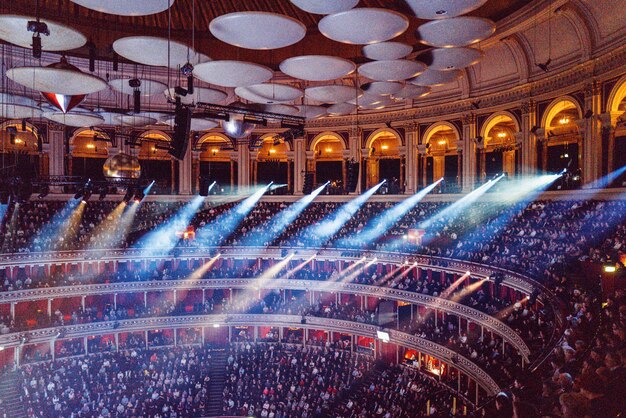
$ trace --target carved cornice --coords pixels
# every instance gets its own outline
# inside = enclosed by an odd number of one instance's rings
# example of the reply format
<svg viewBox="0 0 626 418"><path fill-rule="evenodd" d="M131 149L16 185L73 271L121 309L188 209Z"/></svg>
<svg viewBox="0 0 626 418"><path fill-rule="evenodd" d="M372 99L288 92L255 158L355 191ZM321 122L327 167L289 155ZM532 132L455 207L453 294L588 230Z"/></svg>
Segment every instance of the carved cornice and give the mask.
<svg viewBox="0 0 626 418"><path fill-rule="evenodd" d="M28 333L29 343L48 343L56 339L60 331L64 339L81 338L93 335L99 335L123 332L133 332L169 328L192 328L211 327L215 324L233 326L262 326L266 325L310 329L322 329L336 332L354 334L376 339L379 326L348 321L314 317L306 317L305 325L301 321L302 317L295 315L276 315L272 314L264 315L232 314L234 315L206 315L171 317L159 317L85 324L35 330ZM479 366L452 350L428 340L398 331L390 330L390 343L416 350L437 358L460 370L469 376L485 389L488 395L494 395L500 391L498 384L483 370ZM0 344L5 347L19 347L23 333L13 333L0 336Z"/></svg>
<svg viewBox="0 0 626 418"><path fill-rule="evenodd" d="M460 100L456 97L452 97L449 102L422 106L408 109L390 109L384 112L367 113L359 115L359 124L364 125L382 125L388 121L404 123L410 123L419 119L423 120L439 116L447 118L471 110L471 101L481 100L481 113L490 113L497 107L513 104L547 94L557 96L556 91L577 88L593 77L600 81L614 76L611 72L623 68L623 64L626 60L626 46L622 46L597 58L589 60L581 64L577 64L566 70L524 84L501 88L497 92L473 97L469 99ZM344 127L353 125L353 116L342 117L324 118L307 123L307 128L312 132L322 131L338 127Z"/></svg>

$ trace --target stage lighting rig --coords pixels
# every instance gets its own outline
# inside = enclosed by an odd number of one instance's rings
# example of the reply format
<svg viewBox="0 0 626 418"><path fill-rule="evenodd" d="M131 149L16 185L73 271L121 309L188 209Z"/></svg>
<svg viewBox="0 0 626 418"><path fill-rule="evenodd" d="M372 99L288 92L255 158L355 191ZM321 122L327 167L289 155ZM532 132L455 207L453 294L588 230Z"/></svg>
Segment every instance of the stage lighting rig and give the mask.
<svg viewBox="0 0 626 418"><path fill-rule="evenodd" d="M41 35L49 36L50 34L49 28L45 22L42 22L38 20L27 22L27 31L33 32L32 41L32 47L33 51L32 53L34 58L41 58L42 52Z"/></svg>

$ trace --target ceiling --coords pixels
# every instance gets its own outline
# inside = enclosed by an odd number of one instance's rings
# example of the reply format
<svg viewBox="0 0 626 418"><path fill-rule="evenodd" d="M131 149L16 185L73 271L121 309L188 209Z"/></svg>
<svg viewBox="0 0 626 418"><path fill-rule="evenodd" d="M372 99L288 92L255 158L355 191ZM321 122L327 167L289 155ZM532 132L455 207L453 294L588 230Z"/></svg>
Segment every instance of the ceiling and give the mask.
<svg viewBox="0 0 626 418"><path fill-rule="evenodd" d="M305 12L286 0L176 0L168 11L146 16L131 17L111 15L91 10L67 0L39 0L39 16L63 23L83 33L96 45L98 57L102 59L112 58L111 44L117 39L125 36L144 35L168 37L168 21L171 17L171 38L191 45L193 24L192 13L195 4L195 38L196 49L214 59L234 59L259 63L276 70L280 62L289 57L307 54L340 56L359 63L367 61L361 53L361 46L344 44L328 39L319 32L317 24L323 16ZM235 47L218 40L209 32L209 24L216 17L238 11L263 11L283 14L297 19L307 27L307 34L300 42L284 48L269 50L253 50ZM427 21L416 18L404 0L361 0L357 6L392 9L410 18L409 30L393 40L411 44L415 51L428 48L418 42L415 36L416 27ZM489 0L486 4L467 15L488 18L497 21L528 4L528 0ZM38 0L1 1L0 14L13 14L34 15ZM84 47L75 51L75 55L86 55L88 50Z"/></svg>

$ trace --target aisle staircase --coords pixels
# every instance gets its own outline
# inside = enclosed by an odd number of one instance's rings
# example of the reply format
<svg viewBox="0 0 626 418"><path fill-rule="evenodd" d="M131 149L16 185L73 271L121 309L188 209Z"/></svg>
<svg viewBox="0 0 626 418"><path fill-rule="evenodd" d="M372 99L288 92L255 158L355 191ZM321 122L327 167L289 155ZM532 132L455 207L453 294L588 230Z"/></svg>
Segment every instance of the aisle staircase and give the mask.
<svg viewBox="0 0 626 418"><path fill-rule="evenodd" d="M26 418L26 412L20 395L19 382L20 377L17 372L13 370L10 370L0 374L0 398L3 402L2 403L6 412L6 417L15 418Z"/></svg>
<svg viewBox="0 0 626 418"><path fill-rule="evenodd" d="M227 351L223 350L211 351L212 361L211 371L209 375L210 378L209 389L208 416L213 417L222 416L223 397L222 394L224 389L226 377Z"/></svg>

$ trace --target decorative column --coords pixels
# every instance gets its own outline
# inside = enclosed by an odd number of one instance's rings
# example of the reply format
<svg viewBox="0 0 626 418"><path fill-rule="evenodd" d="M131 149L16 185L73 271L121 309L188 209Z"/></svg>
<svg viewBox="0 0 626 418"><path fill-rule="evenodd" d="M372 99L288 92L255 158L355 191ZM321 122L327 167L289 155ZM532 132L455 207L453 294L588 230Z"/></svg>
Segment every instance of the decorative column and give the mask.
<svg viewBox="0 0 626 418"><path fill-rule="evenodd" d="M521 151L521 174L524 176L532 175L536 174L538 165L537 158L537 136L534 131L537 123L536 105L534 101L530 100L522 103L521 108L522 119L521 122L521 139L516 135L516 141L521 143L520 149Z"/></svg>
<svg viewBox="0 0 626 418"><path fill-rule="evenodd" d="M342 153L342 183L344 188L347 187L347 164L350 158L351 152L350 150L343 150Z"/></svg>
<svg viewBox="0 0 626 418"><path fill-rule="evenodd" d="M476 143L476 137L477 133L476 118L474 114L469 113L464 115L462 119L463 124L462 141L461 147L463 150L463 168L462 172L463 182L463 192L468 192L473 189L476 181L476 166L477 162L476 157L476 152L477 148Z"/></svg>
<svg viewBox="0 0 626 418"><path fill-rule="evenodd" d="M406 193L405 192L405 187L406 171L405 173L406 165L406 148L407 147L403 146L399 148L400 164L399 182L400 190L400 194Z"/></svg>
<svg viewBox="0 0 626 418"><path fill-rule="evenodd" d="M583 128L582 135L583 139L582 162L583 184L588 187L589 185L602 177L602 125L600 115L602 110L601 95L601 87L598 82L594 81L585 86L585 94L583 114L591 113L590 117L585 117L581 124Z"/></svg>
<svg viewBox="0 0 626 418"><path fill-rule="evenodd" d="M619 118L626 112L620 111L612 111L600 115L600 119L602 124L602 132L603 136L608 136L607 147L607 163L606 174L610 173L616 168L614 167L615 161L615 132Z"/></svg>
<svg viewBox="0 0 626 418"><path fill-rule="evenodd" d="M359 171L356 190L354 194L360 194L362 191L362 179L364 167L362 166L366 163L362 159L362 154L360 153L361 143L361 136L362 132L357 126L353 126L349 133L348 144L349 149L350 153L350 158L359 163ZM367 156L367 153L363 154Z"/></svg>
<svg viewBox="0 0 626 418"><path fill-rule="evenodd" d="M293 189L295 195L303 195L304 173L306 170L306 146L304 138L296 138L294 141L294 148L293 154L294 166L294 177L293 181L294 185Z"/></svg>
<svg viewBox="0 0 626 418"><path fill-rule="evenodd" d="M541 148L541 159L537 161L538 169L544 173L547 169L547 148L548 142L546 130L544 128L540 128L535 130L535 134L534 135L536 140L535 143L535 153L539 146Z"/></svg>
<svg viewBox="0 0 626 418"><path fill-rule="evenodd" d="M413 123L405 127L406 149L406 157L405 164L406 176L405 174L406 185L405 189L407 194L414 194L418 188L418 161L417 146L419 142L419 133L418 124Z"/></svg>
<svg viewBox="0 0 626 418"><path fill-rule="evenodd" d="M200 188L200 151L195 151L195 149L192 153L192 177L191 181L192 185L192 193L198 193Z"/></svg>
<svg viewBox="0 0 626 418"><path fill-rule="evenodd" d="M258 156L259 152L260 151L256 150L254 151L250 151L250 155L252 176L252 183L255 187L256 186L258 182Z"/></svg>
<svg viewBox="0 0 626 418"><path fill-rule="evenodd" d="M64 161L65 155L64 143L65 139L65 135L64 126L59 124L49 123L48 126L48 137L49 143L44 145L44 152L49 152L49 176L62 176L66 174ZM51 188L51 192L62 192L62 187L56 186Z"/></svg>
<svg viewBox="0 0 626 418"><path fill-rule="evenodd" d="M305 172L310 172L314 173L314 177L313 184L317 183L316 182L315 174L316 170L315 152L313 151L305 151L306 161L305 168Z"/></svg>
<svg viewBox="0 0 626 418"><path fill-rule="evenodd" d="M421 161L420 165L421 169L418 174L421 179L420 184L421 182L422 187L426 187L427 176L426 171L427 171L426 166L426 162L428 151L427 144L422 144L417 146L418 155L418 159Z"/></svg>
<svg viewBox="0 0 626 418"><path fill-rule="evenodd" d="M240 189L248 187L250 184L250 151L248 147L244 144L237 144L238 178L238 188Z"/></svg>
<svg viewBox="0 0 626 418"><path fill-rule="evenodd" d="M457 150L456 148L457 156L457 168L456 185L459 189L459 191L462 186L463 172L463 151L462 144L457 144Z"/></svg>
<svg viewBox="0 0 626 418"><path fill-rule="evenodd" d="M178 168L178 193L181 195L190 195L192 191L192 161L194 152L189 146L182 160L179 161ZM171 164L175 165L175 161L173 159Z"/></svg>
<svg viewBox="0 0 626 418"><path fill-rule="evenodd" d="M292 177L292 169L294 158L294 151L288 151L286 152L287 160L287 187L289 192L293 194L294 188L294 183Z"/></svg>

